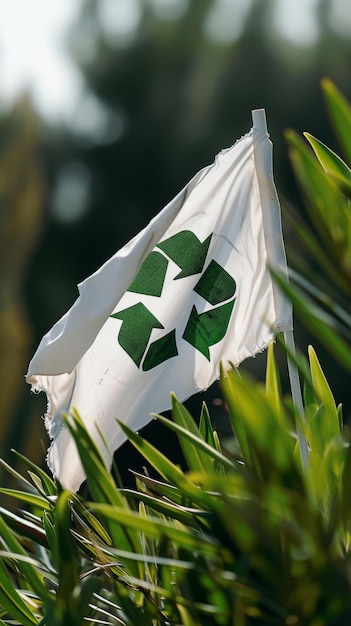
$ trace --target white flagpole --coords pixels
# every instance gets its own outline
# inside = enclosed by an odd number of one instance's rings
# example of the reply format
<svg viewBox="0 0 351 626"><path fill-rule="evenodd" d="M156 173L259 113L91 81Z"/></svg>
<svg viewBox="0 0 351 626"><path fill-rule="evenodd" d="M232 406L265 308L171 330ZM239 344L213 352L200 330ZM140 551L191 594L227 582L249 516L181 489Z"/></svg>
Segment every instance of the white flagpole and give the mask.
<svg viewBox="0 0 351 626"><path fill-rule="evenodd" d="M288 354L287 360L290 383L294 407L303 420L304 418L304 410L301 389L298 370L295 364L292 360ZM309 453L306 439L297 422L296 423L296 430L299 443L301 461L303 469L307 469L309 465ZM292 355L296 354L295 348L294 335L292 330L284 332L284 339L287 347Z"/></svg>
<svg viewBox="0 0 351 626"><path fill-rule="evenodd" d="M304 419L304 410L298 370L288 353L287 360L289 377L292 397L295 409L300 416ZM296 430L299 446L302 465L303 469L307 469L309 465L309 453L306 439L299 426L299 425L296 419ZM266 117L264 109L256 109L252 111L252 116L253 126L257 129L266 133L268 133ZM284 331L284 338L286 346L292 355L296 355L293 330Z"/></svg>

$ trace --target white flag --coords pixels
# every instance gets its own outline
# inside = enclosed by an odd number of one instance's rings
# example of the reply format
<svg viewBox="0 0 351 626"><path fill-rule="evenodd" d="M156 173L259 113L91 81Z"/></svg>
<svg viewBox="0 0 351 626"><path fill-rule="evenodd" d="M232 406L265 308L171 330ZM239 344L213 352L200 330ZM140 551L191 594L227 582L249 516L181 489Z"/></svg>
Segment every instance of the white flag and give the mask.
<svg viewBox="0 0 351 626"><path fill-rule="evenodd" d="M37 390L44 390L48 397L46 425L52 441L47 460L52 473L66 489L77 490L85 478L75 445L62 419L62 414L76 408L101 451L107 467L111 466L113 453L126 439L115 418L137 431L148 423L152 412L161 412L170 408L170 392L174 392L180 400L206 389L219 377L219 365L222 360L225 369L265 349L279 331L292 330L292 308L273 284L267 265L286 272L286 260L281 230L280 211L272 173L272 147L267 133L254 129L216 157L212 165L201 170L179 194L149 224L145 229L79 286L79 297L71 308L43 338L30 364L26 380ZM108 452L99 432L111 448Z"/></svg>

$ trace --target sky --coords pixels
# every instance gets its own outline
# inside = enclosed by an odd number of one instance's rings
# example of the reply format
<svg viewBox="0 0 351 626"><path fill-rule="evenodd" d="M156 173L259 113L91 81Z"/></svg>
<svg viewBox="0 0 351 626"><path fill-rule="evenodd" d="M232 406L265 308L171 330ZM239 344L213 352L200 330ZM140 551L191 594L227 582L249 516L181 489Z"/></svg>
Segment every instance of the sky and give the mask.
<svg viewBox="0 0 351 626"><path fill-rule="evenodd" d="M38 109L47 119L56 120L69 118L84 90L81 75L70 60L70 56L65 45L65 36L69 27L77 18L84 0L0 0L0 104L8 105L21 92L29 90ZM98 0L101 25L108 39L121 42L128 40L138 26L141 14L140 3L147 2L162 19L174 19L186 9L187 0ZM272 26L276 33L300 47L313 45L319 35L313 13L317 0L275 0L275 8L272 17ZM247 12L253 0L217 0L204 25L207 36L225 42L233 41L239 36ZM350 0L333 0L330 18L332 27L342 36L348 36L351 28Z"/></svg>
<svg viewBox="0 0 351 626"><path fill-rule="evenodd" d="M64 36L68 28L78 13L82 0L0 0L0 101L7 105L18 94L29 88L39 109L49 117L64 117L71 108L77 92L81 87L79 74L71 63L64 44Z"/></svg>

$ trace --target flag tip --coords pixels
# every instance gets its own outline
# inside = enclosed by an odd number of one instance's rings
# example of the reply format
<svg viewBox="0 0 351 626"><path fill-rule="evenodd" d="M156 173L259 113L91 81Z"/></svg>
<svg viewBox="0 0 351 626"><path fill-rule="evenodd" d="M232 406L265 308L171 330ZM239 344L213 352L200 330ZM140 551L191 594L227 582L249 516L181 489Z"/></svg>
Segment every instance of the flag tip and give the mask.
<svg viewBox="0 0 351 626"><path fill-rule="evenodd" d="M251 111L252 116L253 126L257 129L266 133L267 133L267 126L265 110L266 109L262 108L260 109L255 109Z"/></svg>

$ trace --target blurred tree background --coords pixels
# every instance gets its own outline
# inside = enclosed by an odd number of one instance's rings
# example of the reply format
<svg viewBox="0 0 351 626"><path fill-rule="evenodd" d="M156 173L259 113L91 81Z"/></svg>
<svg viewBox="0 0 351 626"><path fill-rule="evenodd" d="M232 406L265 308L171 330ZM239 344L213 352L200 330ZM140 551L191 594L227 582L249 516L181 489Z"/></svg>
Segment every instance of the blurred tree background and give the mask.
<svg viewBox="0 0 351 626"><path fill-rule="evenodd" d="M200 168L212 162L214 155L250 129L252 109L265 107L274 150L275 179L282 204L283 230L290 265L300 255L300 246L287 213L290 206L299 214L304 213L287 154L284 131L291 127L300 133L307 130L334 149L335 141L321 95L320 80L327 75L351 100L351 14L345 0L82 0L81 13L67 35L67 45L85 86L70 123L52 124L36 116L28 101L22 99L12 111L2 111L0 122L0 205L1 245L0 256L1 428L0 457L8 459L11 446L40 463L48 443L40 416L45 412L45 395L33 396L24 382L27 364L41 337L77 298L76 284L84 280L148 222ZM348 380L338 366L323 359L323 350L316 346L336 398L350 411ZM296 319L296 341L303 352L312 339ZM294 10L295 35L291 37L281 10L288 5ZM259 376L262 360L258 358L243 365ZM208 392L211 399L218 395L217 388Z"/></svg>

